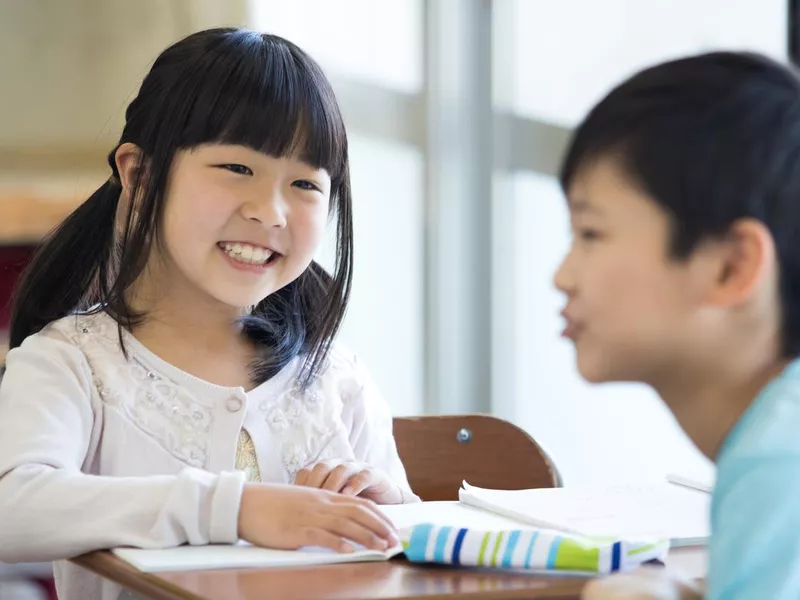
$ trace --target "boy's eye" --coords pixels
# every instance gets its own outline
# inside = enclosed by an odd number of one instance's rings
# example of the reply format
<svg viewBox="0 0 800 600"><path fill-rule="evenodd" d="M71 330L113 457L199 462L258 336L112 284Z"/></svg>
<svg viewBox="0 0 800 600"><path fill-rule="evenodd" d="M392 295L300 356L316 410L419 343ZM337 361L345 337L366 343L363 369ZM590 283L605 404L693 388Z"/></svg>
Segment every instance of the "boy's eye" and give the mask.
<svg viewBox="0 0 800 600"><path fill-rule="evenodd" d="M218 166L219 167L241 175L253 175L253 171L248 167L244 165L240 164L223 164Z"/></svg>
<svg viewBox="0 0 800 600"><path fill-rule="evenodd" d="M292 185L301 189L311 191L320 191L319 187L311 181L305 180L296 180Z"/></svg>
<svg viewBox="0 0 800 600"><path fill-rule="evenodd" d="M597 240L601 237L599 232L595 230L591 229L581 229L577 231L578 236L582 241L587 242L592 242Z"/></svg>

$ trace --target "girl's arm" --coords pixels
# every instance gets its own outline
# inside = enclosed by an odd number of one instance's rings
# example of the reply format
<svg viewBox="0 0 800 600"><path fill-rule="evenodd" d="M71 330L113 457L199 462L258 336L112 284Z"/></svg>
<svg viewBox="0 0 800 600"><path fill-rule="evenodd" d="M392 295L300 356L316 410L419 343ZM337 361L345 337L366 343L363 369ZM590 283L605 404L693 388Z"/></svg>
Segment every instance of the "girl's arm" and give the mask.
<svg viewBox="0 0 800 600"><path fill-rule="evenodd" d="M405 469L399 457L393 433L393 422L389 407L371 377L363 367L353 360L352 364L352 378L344 388L344 422L350 425L349 439L357 460L382 470L402 490L404 503L420 501L411 490Z"/></svg>
<svg viewBox="0 0 800 600"><path fill-rule="evenodd" d="M238 473L215 474L188 467L176 475L136 477L109 477L84 474L81 469L100 434L100 406L93 406L91 371L81 351L64 339L56 339L52 333L39 333L8 354L7 369L0 388L0 562L44 561L68 558L92 550L125 545L139 547L167 547L183 544L228 543L237 541L237 523L244 476ZM124 450L136 453L135 446Z"/></svg>

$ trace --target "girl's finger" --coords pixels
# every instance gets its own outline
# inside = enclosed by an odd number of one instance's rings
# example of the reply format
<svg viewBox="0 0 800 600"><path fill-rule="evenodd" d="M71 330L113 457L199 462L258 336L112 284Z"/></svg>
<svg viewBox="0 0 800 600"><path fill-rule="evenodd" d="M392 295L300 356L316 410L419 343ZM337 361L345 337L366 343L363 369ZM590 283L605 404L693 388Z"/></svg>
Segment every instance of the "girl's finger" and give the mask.
<svg viewBox="0 0 800 600"><path fill-rule="evenodd" d="M341 491L349 483L347 482L359 472L354 466L343 463L332 470L322 486L322 489L337 493Z"/></svg>
<svg viewBox="0 0 800 600"><path fill-rule="evenodd" d="M341 491L341 493L345 495L356 496L362 493L362 492L376 483L376 477L374 471L365 468L350 479Z"/></svg>

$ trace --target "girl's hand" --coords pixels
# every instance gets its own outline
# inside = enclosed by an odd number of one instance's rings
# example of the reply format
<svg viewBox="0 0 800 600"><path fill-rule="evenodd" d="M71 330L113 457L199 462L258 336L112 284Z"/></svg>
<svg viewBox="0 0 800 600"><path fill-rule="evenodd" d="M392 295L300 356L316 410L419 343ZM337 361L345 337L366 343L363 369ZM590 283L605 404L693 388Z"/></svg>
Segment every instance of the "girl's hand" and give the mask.
<svg viewBox="0 0 800 600"><path fill-rule="evenodd" d="M259 546L282 549L295 549L307 546L315 546L329 548L338 552L348 553L354 551L353 543L372 549L382 551L395 546L400 543L393 526L371 501L325 491L293 486L252 483L246 483L242 496L238 524L238 533L240 538Z"/></svg>
<svg viewBox="0 0 800 600"><path fill-rule="evenodd" d="M338 493L348 496L359 496L373 501L378 504L399 504L411 501L418 501L417 497L412 494L405 492L398 486L381 470L360 462L326 461L317 464L312 468L301 469L297 474L295 481L296 485L320 489Z"/></svg>
<svg viewBox="0 0 800 600"><path fill-rule="evenodd" d="M602 579L595 580L587 584L581 595L582 600L701 600L703 595L700 589L693 583L685 579L681 579L663 569L650 568L646 567L632 573L615 575Z"/></svg>

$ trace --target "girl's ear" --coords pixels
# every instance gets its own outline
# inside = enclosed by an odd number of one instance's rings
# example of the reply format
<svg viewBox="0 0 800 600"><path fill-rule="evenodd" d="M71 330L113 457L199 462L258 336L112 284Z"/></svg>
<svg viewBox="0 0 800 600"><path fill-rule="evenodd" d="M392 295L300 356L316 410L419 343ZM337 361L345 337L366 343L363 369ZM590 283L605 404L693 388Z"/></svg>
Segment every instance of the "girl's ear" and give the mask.
<svg viewBox="0 0 800 600"><path fill-rule="evenodd" d="M135 186L141 170L144 166L144 155L140 148L132 143L127 142L120 145L115 154L115 161L124 196L130 196L131 192Z"/></svg>
<svg viewBox="0 0 800 600"><path fill-rule="evenodd" d="M141 185L146 174L146 167L145 156L141 149L135 144L126 142L120 145L115 154L115 161L122 190L119 199L117 216L118 222L118 227L123 227L123 223L131 223L130 219L135 219L139 211L138 201L142 197L136 198L132 197L136 191L137 183ZM139 192L141 195L141 186Z"/></svg>

